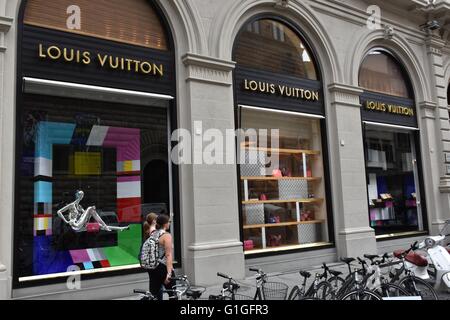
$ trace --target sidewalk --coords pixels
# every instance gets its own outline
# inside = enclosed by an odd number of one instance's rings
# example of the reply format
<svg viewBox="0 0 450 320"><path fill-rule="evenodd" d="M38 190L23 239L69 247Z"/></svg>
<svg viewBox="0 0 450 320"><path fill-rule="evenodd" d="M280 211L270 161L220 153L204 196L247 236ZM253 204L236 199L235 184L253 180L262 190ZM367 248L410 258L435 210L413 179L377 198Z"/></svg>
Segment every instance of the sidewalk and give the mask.
<svg viewBox="0 0 450 320"><path fill-rule="evenodd" d="M303 279L298 272L290 272L288 273L273 273L269 274L269 281L285 283L289 287L288 294L295 285L301 285ZM256 288L254 276L241 280L237 281L241 287L239 290L239 294L251 297L254 296ZM223 285L217 285L206 288L206 290L202 296L202 299L208 299L209 295L216 295L220 294ZM341 271L346 275L348 271L346 265L342 263L327 264L332 270ZM322 273L321 265L307 270L312 275L307 283L308 289L314 279L315 273ZM450 294L442 293L438 293L441 300L450 300ZM135 300L139 299L138 295L121 299L122 300ZM225 279L218 278L222 283L226 281Z"/></svg>

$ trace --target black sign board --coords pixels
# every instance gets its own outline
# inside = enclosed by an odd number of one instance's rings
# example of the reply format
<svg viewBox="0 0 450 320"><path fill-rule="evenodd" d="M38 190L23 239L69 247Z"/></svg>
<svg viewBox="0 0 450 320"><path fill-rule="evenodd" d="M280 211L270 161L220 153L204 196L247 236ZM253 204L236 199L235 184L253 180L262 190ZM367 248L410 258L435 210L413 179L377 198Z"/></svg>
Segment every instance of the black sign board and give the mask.
<svg viewBox="0 0 450 320"><path fill-rule="evenodd" d="M365 121L377 122L395 125L405 126L417 128L418 127L416 106L415 108L414 100L400 97L384 95L379 93L370 92L366 91L361 95L360 99L362 107L361 110L362 116L362 120Z"/></svg>
<svg viewBox="0 0 450 320"><path fill-rule="evenodd" d="M324 115L324 102L321 82L307 79L300 79L296 77L241 67L238 66L235 71L235 83L237 104L261 107L291 111L300 112L317 115Z"/></svg>
<svg viewBox="0 0 450 320"><path fill-rule="evenodd" d="M163 51L120 43L111 41L28 25L23 25L22 55L22 76L100 86L162 94L175 95L175 77L173 52Z"/></svg>

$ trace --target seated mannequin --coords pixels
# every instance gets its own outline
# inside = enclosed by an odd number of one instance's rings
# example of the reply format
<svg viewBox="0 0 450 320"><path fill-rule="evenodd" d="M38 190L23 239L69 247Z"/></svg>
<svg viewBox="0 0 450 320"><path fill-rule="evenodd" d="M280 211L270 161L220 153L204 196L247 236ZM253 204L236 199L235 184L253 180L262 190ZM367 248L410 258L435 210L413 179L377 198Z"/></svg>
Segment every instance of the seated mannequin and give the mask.
<svg viewBox="0 0 450 320"><path fill-rule="evenodd" d="M85 210L80 204L80 203L84 196L84 191L77 191L75 201L58 210L57 214L66 224L70 225L73 230L77 232L82 232L87 231L87 226L92 217L98 223L100 230L109 231L107 232L117 231L121 231L128 230L130 226L122 227L108 226L103 220L97 212L95 206L89 208ZM66 219L64 213L68 211L68 216Z"/></svg>

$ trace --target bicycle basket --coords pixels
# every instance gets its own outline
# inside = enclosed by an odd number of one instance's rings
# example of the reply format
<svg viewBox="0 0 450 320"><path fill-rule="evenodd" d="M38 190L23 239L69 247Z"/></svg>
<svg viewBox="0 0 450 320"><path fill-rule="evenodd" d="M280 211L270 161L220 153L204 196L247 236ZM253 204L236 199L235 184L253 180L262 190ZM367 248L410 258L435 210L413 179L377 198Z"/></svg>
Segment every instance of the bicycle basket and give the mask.
<svg viewBox="0 0 450 320"><path fill-rule="evenodd" d="M286 300L286 299L288 292L288 287L286 284L279 282L267 282L262 285L262 287L265 301L266 300Z"/></svg>
<svg viewBox="0 0 450 320"><path fill-rule="evenodd" d="M255 300L252 297L240 294L235 294L234 296L234 300L245 300L243 301Z"/></svg>

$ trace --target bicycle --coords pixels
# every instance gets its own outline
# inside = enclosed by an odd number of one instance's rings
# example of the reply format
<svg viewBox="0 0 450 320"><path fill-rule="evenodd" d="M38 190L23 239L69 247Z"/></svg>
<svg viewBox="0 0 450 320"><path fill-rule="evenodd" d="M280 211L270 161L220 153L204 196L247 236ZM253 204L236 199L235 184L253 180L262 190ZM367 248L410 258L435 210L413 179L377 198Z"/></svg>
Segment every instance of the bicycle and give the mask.
<svg viewBox="0 0 450 320"><path fill-rule="evenodd" d="M362 279L358 276L365 271L359 270L353 273L353 278L355 285L356 283L356 288L347 293L338 299L341 300L372 300L377 301L382 300L382 297L375 292L366 289L367 280L374 275L376 271L368 272Z"/></svg>
<svg viewBox="0 0 450 320"><path fill-rule="evenodd" d="M209 296L209 300L251 300L251 298L249 297L245 297L249 299L239 299L240 297L244 297L244 296L237 294L237 291L240 287L240 285L231 277L225 274L219 272L218 271L217 276L227 279L227 282L223 283L221 293L218 295L211 295Z"/></svg>
<svg viewBox="0 0 450 320"><path fill-rule="evenodd" d="M405 261L406 257L410 252L418 249L418 242L416 241L410 248L399 255L400 261L396 261L387 265L401 265L401 268L395 271L395 273L391 271L390 274L391 279L390 283L395 283L402 287L406 290L413 296L420 296L424 300L438 300L438 296L432 285L420 278L414 275L412 271L408 270L405 265ZM401 277L404 273L407 276Z"/></svg>
<svg viewBox="0 0 450 320"><path fill-rule="evenodd" d="M289 288L286 284L279 282L268 282L268 275L259 269L251 268L249 270L257 273L256 282L256 291L253 300L286 300L288 289Z"/></svg>
<svg viewBox="0 0 450 320"><path fill-rule="evenodd" d="M324 273L320 274L316 273L314 281L308 289L306 289L307 284L307 280L311 277L311 273L304 271L300 271L299 273L303 278L303 282L301 286L294 286L289 295L287 300L320 300L322 295L324 294L320 294L320 290L327 291L331 291L331 286L327 281L320 282L321 279L327 278L329 270L325 269Z"/></svg>
<svg viewBox="0 0 450 320"><path fill-rule="evenodd" d="M207 290L203 287L197 287L191 286L186 275L182 275L184 276L174 277L173 280L181 283L175 285L170 289L163 290L163 293L169 294L169 300L196 300L200 299L201 295ZM142 290L134 290L134 293L143 295L141 300L146 301L159 300L154 296L148 291Z"/></svg>
<svg viewBox="0 0 450 320"><path fill-rule="evenodd" d="M372 284L377 287L371 291L375 292L379 295L384 298L399 297L406 296L410 296L410 294L407 290L400 286L394 283L391 283L389 277L384 275L381 270L386 267L383 266L386 262L390 255L386 254L381 257L378 255L367 255L367 254L363 256L371 262L371 266L375 268L375 273L376 277L373 279ZM376 285L377 283L381 283L377 286Z"/></svg>
<svg viewBox="0 0 450 320"><path fill-rule="evenodd" d="M317 290L318 292L322 292L322 298L323 300L327 300L327 292L338 292L341 288L345 282L345 280L341 276L343 273L339 271L332 270L325 264L327 263L323 263L322 268L323 270L324 268L325 279L324 281L318 284ZM333 276L329 277L327 276L329 272Z"/></svg>

